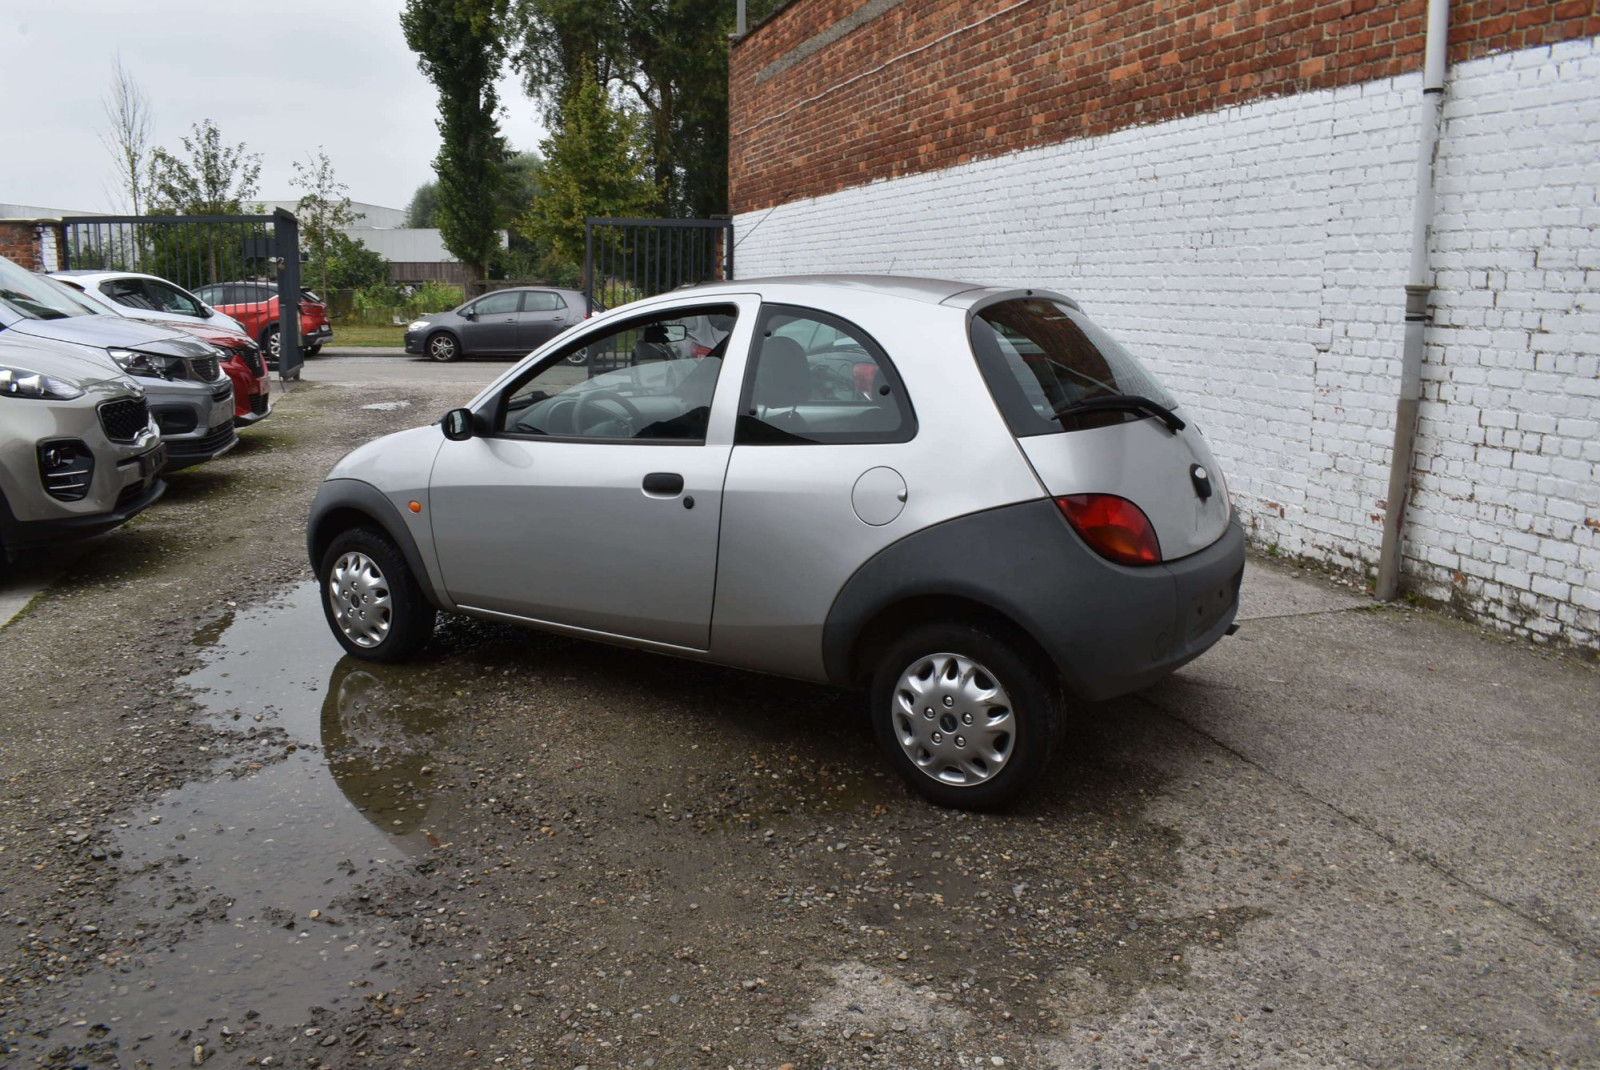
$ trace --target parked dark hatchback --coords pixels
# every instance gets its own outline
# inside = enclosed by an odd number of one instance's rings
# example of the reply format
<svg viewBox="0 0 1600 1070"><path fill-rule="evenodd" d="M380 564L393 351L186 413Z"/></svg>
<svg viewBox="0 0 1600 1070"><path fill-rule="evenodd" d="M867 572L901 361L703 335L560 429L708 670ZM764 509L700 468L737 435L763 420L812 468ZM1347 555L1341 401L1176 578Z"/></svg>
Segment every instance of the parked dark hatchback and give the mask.
<svg viewBox="0 0 1600 1070"><path fill-rule="evenodd" d="M582 292L551 288L507 288L485 294L451 311L424 315L409 325L405 334L405 352L450 362L462 356L523 356L561 332L587 318L586 301Z"/></svg>

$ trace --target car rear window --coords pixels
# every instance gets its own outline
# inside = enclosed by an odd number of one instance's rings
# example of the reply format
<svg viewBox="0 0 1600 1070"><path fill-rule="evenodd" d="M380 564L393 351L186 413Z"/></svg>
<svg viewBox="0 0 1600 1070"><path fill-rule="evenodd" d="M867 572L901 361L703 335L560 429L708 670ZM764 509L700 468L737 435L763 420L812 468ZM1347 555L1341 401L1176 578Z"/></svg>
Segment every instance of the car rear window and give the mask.
<svg viewBox="0 0 1600 1070"><path fill-rule="evenodd" d="M1042 298L1005 300L979 309L968 328L973 351L994 400L1014 435L1027 436L1113 425L1140 416L1132 413L1096 411L1057 416L1077 403L1099 397L1123 395L1142 396L1170 409L1176 404L1137 359L1078 310L1065 303Z"/></svg>

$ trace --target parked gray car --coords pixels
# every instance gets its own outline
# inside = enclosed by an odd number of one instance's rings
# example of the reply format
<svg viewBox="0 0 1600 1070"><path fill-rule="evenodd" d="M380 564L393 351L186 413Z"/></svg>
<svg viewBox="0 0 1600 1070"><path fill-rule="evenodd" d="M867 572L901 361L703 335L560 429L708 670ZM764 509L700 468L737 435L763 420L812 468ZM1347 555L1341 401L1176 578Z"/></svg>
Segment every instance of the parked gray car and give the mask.
<svg viewBox="0 0 1600 1070"><path fill-rule="evenodd" d="M137 378L144 387L151 410L168 448L168 471L208 461L231 450L238 442L233 420L232 382L221 369L219 350L179 330L139 322L99 309L60 281L29 272L0 257L0 331L77 346L77 352Z"/></svg>
<svg viewBox="0 0 1600 1070"><path fill-rule="evenodd" d="M332 470L311 508L307 544L334 637L354 656L385 662L410 657L428 638L440 609L706 661L870 691L870 716L885 753L911 785L939 804L984 808L1008 801L1040 776L1062 731L1060 695L1099 700L1145 687L1201 654L1231 629L1243 573L1243 537L1215 462L1199 432L1151 375L1063 294L886 277L812 277L715 284L635 303L598 317L521 362L441 423L391 435L353 451ZM579 350L632 357L594 377L568 361ZM718 340L708 353L683 355L691 324L709 321Z"/></svg>
<svg viewBox="0 0 1600 1070"><path fill-rule="evenodd" d="M452 361L463 356L523 356L586 317L585 296L580 292L551 288L508 288L487 293L448 312L427 314L408 325L404 338L407 354L424 355L438 361Z"/></svg>
<svg viewBox="0 0 1600 1070"><path fill-rule="evenodd" d="M166 455L140 385L100 360L76 355L73 347L2 332L0 336L0 536L0 565L24 550L101 533L122 524L159 498L166 487L159 477Z"/></svg>

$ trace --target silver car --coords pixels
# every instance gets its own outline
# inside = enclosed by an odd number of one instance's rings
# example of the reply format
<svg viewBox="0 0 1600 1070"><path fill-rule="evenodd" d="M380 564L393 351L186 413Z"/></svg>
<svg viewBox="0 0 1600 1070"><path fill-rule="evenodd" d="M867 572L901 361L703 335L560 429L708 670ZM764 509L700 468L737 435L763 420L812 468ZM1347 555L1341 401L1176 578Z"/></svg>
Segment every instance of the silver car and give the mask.
<svg viewBox="0 0 1600 1070"><path fill-rule="evenodd" d="M0 565L20 551L97 534L121 525L160 497L166 486L159 478L166 454L140 385L100 360L76 355L70 346L0 332L0 481Z"/></svg>
<svg viewBox="0 0 1600 1070"><path fill-rule="evenodd" d="M438 609L870 692L870 717L888 758L912 786L939 804L980 808L1006 803L1041 775L1062 732L1061 699L1100 700L1146 686L1201 654L1232 628L1245 554L1221 474L1199 431L1149 373L1063 294L914 279L832 276L721 283L638 302L599 316L534 353L441 422L389 436L353 451L330 472L309 515L308 547L334 637L356 657L395 662L427 642ZM708 324L718 342L705 354L677 344ZM581 349L610 370L593 376L568 359Z"/></svg>
<svg viewBox="0 0 1600 1070"><path fill-rule="evenodd" d="M146 391L150 407L167 445L169 471L215 459L237 446L231 378L220 368L221 352L184 331L128 319L89 303L88 298L56 279L30 272L0 257L0 332L67 344L80 353L139 379Z"/></svg>

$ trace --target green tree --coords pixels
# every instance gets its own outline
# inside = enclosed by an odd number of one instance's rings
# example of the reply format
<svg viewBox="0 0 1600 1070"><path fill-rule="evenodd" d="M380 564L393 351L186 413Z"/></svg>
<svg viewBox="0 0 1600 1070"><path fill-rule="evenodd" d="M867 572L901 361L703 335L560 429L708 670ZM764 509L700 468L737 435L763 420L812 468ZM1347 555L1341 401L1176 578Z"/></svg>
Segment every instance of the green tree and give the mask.
<svg viewBox="0 0 1600 1070"><path fill-rule="evenodd" d="M407 0L400 21L409 47L419 55L419 67L437 89L441 146L433 166L439 182L437 220L445 246L462 262L469 276L482 279L498 243L496 196L503 180L502 160L505 152L496 117L498 102L494 86L506 55L501 25L508 0Z"/></svg>
<svg viewBox="0 0 1600 1070"><path fill-rule="evenodd" d="M331 289L360 289L387 282L389 271L388 261L358 240L334 230L329 237L320 257L314 253L308 265L323 281L323 297Z"/></svg>
<svg viewBox="0 0 1600 1070"><path fill-rule="evenodd" d="M583 71L593 71L602 84L621 94L629 109L643 115L646 132L646 165L658 193L655 211L668 216L705 216L727 212L728 74L728 35L735 27L736 0L518 0L511 22L518 46L512 57L529 93L552 104L564 100ZM778 0L751 0L749 15L758 20L774 9Z"/></svg>
<svg viewBox="0 0 1600 1070"><path fill-rule="evenodd" d="M583 262L586 216L629 217L648 213L657 201L657 192L647 176L641 154L643 132L637 116L614 107L599 79L591 73L586 77L579 77L562 101L551 134L540 144L544 155L543 190L519 219L517 229L528 239L547 246L557 265Z"/></svg>
<svg viewBox="0 0 1600 1070"><path fill-rule="evenodd" d="M343 236L342 230L364 217L353 209L347 191L349 186L337 180L330 160L321 147L305 164L295 160L290 185L303 191L296 210L301 242L309 254L313 271L319 282L318 289L327 290L329 282L326 272L329 261L329 248L334 236Z"/></svg>
<svg viewBox="0 0 1600 1070"><path fill-rule="evenodd" d="M191 126L191 135L180 138L183 156L158 146L152 154L152 207L156 212L189 215L242 213L246 202L256 196L262 156L247 152L245 144L229 145L223 142L219 130L210 119Z"/></svg>
<svg viewBox="0 0 1600 1070"><path fill-rule="evenodd" d="M431 180L420 185L416 190L408 206L407 213L407 226L413 228L433 229L437 226L439 187L437 180Z"/></svg>
<svg viewBox="0 0 1600 1070"><path fill-rule="evenodd" d="M245 143L226 144L215 124L208 119L191 127L191 136L181 138L182 154L157 147L151 157L152 192L151 211L156 214L217 215L242 214L256 195L262 157L247 151ZM209 223L187 228L157 228L144 269L191 287L242 276L247 270L242 251L243 239L264 235L264 228L254 224Z"/></svg>

